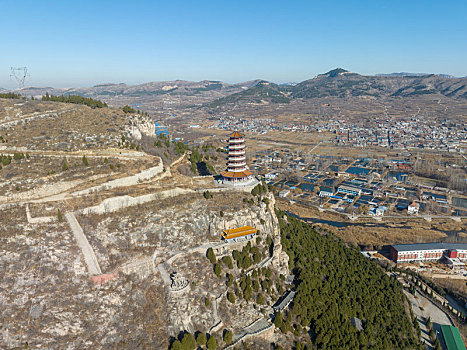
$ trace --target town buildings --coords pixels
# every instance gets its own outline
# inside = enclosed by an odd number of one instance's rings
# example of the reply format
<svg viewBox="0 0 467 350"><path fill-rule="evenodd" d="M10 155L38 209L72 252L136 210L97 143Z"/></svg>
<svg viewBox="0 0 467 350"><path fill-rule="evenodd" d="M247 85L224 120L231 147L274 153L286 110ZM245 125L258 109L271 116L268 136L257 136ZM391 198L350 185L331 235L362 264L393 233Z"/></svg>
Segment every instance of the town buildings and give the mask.
<svg viewBox="0 0 467 350"><path fill-rule="evenodd" d="M418 214L420 205L414 201L412 203L408 205L407 213L410 215L414 215Z"/></svg>

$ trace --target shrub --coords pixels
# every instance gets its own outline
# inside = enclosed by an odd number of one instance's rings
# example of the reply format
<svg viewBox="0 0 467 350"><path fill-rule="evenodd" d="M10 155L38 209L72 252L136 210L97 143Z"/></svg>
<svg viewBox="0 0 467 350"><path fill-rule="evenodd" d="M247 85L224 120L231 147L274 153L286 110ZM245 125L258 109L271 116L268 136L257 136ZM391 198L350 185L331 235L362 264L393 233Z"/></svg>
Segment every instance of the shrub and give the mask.
<svg viewBox="0 0 467 350"><path fill-rule="evenodd" d="M227 286L230 287L233 283L234 282L234 278L232 274L227 273L226 275L227 281Z"/></svg>
<svg viewBox="0 0 467 350"><path fill-rule="evenodd" d="M208 349L210 350L214 350L217 349L217 342L215 338L213 337L215 336L210 336L206 344Z"/></svg>
<svg viewBox="0 0 467 350"><path fill-rule="evenodd" d="M202 346L206 345L207 339L206 334L201 332L199 333L198 334L196 338L196 342L198 343L198 345Z"/></svg>
<svg viewBox="0 0 467 350"><path fill-rule="evenodd" d="M122 109L124 113L136 113L136 110L131 107L127 105L125 105Z"/></svg>
<svg viewBox="0 0 467 350"><path fill-rule="evenodd" d="M229 256L225 256L222 258L222 262L230 269L233 269L233 265L232 258Z"/></svg>
<svg viewBox="0 0 467 350"><path fill-rule="evenodd" d="M191 333L185 333L185 334L182 339L181 344L184 349L188 350L192 350L196 349L197 346L196 341L194 337Z"/></svg>
<svg viewBox="0 0 467 350"><path fill-rule="evenodd" d="M274 324L276 328L281 328L283 324L283 322L282 315L280 311L278 311L275 316L274 320Z"/></svg>
<svg viewBox="0 0 467 350"><path fill-rule="evenodd" d="M219 263L216 263L214 266L214 271L218 278L219 277L220 279L222 271L221 267Z"/></svg>
<svg viewBox="0 0 467 350"><path fill-rule="evenodd" d="M233 339L233 335L231 330L225 330L223 335L223 339L226 344L230 344L231 343Z"/></svg>
<svg viewBox="0 0 467 350"><path fill-rule="evenodd" d="M216 257L214 252L212 248L209 248L206 253L206 257L209 259L212 264L215 264L216 262Z"/></svg>
<svg viewBox="0 0 467 350"><path fill-rule="evenodd" d="M234 304L235 302L235 296L232 292L228 292L227 294L227 298L230 303Z"/></svg>
<svg viewBox="0 0 467 350"><path fill-rule="evenodd" d="M183 350L183 348L181 342L177 340L176 340L171 344L170 349L171 350Z"/></svg>

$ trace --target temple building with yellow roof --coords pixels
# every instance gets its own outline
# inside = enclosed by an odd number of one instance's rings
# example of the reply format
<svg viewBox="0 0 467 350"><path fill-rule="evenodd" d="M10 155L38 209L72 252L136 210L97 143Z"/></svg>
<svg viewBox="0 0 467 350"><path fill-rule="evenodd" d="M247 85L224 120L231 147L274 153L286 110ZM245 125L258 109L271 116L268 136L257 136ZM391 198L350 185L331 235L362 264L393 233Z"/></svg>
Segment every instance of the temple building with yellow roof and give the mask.
<svg viewBox="0 0 467 350"><path fill-rule="evenodd" d="M223 240L227 242L239 242L239 241L252 239L256 234L258 231L257 229L250 226L244 226L237 228L233 229L223 230L222 235Z"/></svg>

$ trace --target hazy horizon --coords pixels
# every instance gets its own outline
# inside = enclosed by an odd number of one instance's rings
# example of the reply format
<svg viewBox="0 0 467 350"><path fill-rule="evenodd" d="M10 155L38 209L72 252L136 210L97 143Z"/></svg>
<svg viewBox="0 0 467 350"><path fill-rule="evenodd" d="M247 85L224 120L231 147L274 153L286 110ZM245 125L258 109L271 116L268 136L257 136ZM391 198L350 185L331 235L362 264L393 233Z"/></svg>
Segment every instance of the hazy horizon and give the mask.
<svg viewBox="0 0 467 350"><path fill-rule="evenodd" d="M205 81L217 81L229 84L237 84L257 80L263 80L278 84L297 83L316 77L317 75L326 73L333 69L329 69L328 71L318 73L311 77L295 81L291 80L277 81L273 81L261 78L256 78L239 81L229 81L210 79L191 80L182 78L166 80L152 80L129 83L130 82L98 82L88 85L54 85L50 84L42 85L28 85L26 81L24 89L31 88L47 88L47 87L59 89L74 88L78 89L81 88L89 88L101 85L115 85L124 84L130 86L141 85L165 81L169 82L182 81L198 82ZM448 73L432 72L405 72L379 72L372 74L364 74L367 76L373 76L381 74L385 75L396 74L420 74L429 75L427 74L443 75ZM0 88L4 88L10 90L18 90L17 84L15 81L11 81L12 87L0 86ZM464 78L466 77L454 76L450 75L454 78ZM348 72L360 74L359 72L350 71ZM335 68L341 68L340 66Z"/></svg>

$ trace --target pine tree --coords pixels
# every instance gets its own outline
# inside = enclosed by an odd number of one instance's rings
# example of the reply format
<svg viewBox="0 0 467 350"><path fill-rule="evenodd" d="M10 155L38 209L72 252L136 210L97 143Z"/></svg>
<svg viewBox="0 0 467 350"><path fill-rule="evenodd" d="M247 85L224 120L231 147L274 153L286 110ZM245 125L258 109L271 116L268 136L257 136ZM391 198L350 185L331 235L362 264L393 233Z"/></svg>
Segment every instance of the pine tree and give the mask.
<svg viewBox="0 0 467 350"><path fill-rule="evenodd" d="M221 267L219 263L216 263L214 266L214 271L218 278L219 277L220 279L222 271Z"/></svg>
<svg viewBox="0 0 467 350"><path fill-rule="evenodd" d="M230 303L234 304L235 302L235 297L233 293L232 292L228 292L227 294L227 298Z"/></svg>
<svg viewBox="0 0 467 350"><path fill-rule="evenodd" d="M207 339L206 334L201 332L199 333L198 334L196 338L196 342L198 343L198 345L202 346L206 345Z"/></svg>
<svg viewBox="0 0 467 350"><path fill-rule="evenodd" d="M264 298L262 294L260 293L259 293L256 299L256 303L262 305L264 304Z"/></svg>
<svg viewBox="0 0 467 350"><path fill-rule="evenodd" d="M192 350L196 349L197 345L196 341L194 337L191 333L185 333L185 334L182 339L181 344L184 349L188 350Z"/></svg>
<svg viewBox="0 0 467 350"><path fill-rule="evenodd" d="M212 248L209 248L206 253L207 258L209 259L212 264L215 264L216 262L216 257Z"/></svg>
<svg viewBox="0 0 467 350"><path fill-rule="evenodd" d="M171 350L184 350L184 348L182 346L181 342L178 340L176 340L171 344L170 349Z"/></svg>
<svg viewBox="0 0 467 350"><path fill-rule="evenodd" d="M231 343L233 339L233 335L231 330L225 330L223 335L223 339L226 344L230 344Z"/></svg>
<svg viewBox="0 0 467 350"><path fill-rule="evenodd" d="M274 320L274 324L276 328L281 328L283 325L283 321L281 311L278 311L275 316Z"/></svg>
<svg viewBox="0 0 467 350"><path fill-rule="evenodd" d="M215 338L211 335L208 340L206 344L208 349L211 350L216 350L217 348L217 342Z"/></svg>

